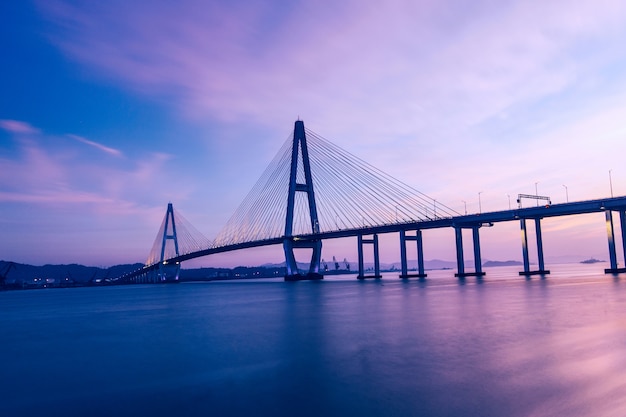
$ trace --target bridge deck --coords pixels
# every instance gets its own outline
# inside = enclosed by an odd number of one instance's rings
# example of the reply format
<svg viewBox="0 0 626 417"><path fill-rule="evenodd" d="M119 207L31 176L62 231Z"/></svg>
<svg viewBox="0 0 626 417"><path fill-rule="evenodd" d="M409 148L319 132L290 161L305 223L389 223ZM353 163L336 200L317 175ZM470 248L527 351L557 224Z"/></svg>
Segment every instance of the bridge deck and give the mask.
<svg viewBox="0 0 626 417"><path fill-rule="evenodd" d="M472 227L477 225L526 219L535 219L603 212L607 210L626 210L626 197L609 198L532 207L443 218L413 222L395 223L352 229L348 229L312 234L294 236L293 239L307 241L352 237L360 235L380 234L404 231L433 229L449 227ZM169 264L215 254L250 248L281 244L284 238L280 237L209 248L181 255L164 261ZM130 279L158 268L158 263L143 268L119 279Z"/></svg>

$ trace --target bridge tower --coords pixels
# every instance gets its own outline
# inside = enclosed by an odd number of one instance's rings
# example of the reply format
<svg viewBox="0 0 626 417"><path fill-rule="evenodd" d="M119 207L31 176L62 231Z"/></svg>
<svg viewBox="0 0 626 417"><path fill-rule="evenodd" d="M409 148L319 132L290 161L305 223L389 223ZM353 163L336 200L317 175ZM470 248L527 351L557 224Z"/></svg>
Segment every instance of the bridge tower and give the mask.
<svg viewBox="0 0 626 417"><path fill-rule="evenodd" d="M156 282L175 281L179 281L180 263L178 262L171 265L165 261L165 251L168 240L173 240L176 256L179 256L179 250L175 219L172 202L168 204L163 231L161 249L160 253L159 266L157 272Z"/></svg>
<svg viewBox="0 0 626 417"><path fill-rule="evenodd" d="M305 193L307 198L310 219L311 231L314 235L319 233L319 226L309 157L305 131L303 121L297 120L294 128L287 207L285 229L283 244L286 261L285 281L315 280L324 278L320 272L320 265L322 242L319 238L305 241L294 239L293 234L294 211L296 200L296 193ZM304 275L299 273L295 256L294 250L303 248L312 250L311 258L308 272ZM300 156L304 175L304 182L298 182L298 165L300 161Z"/></svg>

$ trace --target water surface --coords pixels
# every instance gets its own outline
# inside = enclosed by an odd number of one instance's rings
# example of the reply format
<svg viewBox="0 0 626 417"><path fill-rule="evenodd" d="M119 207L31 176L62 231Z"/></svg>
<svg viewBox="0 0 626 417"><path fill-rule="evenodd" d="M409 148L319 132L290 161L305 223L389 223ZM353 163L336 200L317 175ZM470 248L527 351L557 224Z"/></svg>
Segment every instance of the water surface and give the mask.
<svg viewBox="0 0 626 417"><path fill-rule="evenodd" d="M484 280L452 278L453 271L430 271L427 280L399 280L395 274L385 274L381 280L356 281L353 276L319 282L243 281L0 292L0 354L2 358L0 415L7 416L134 416L138 415L241 416L612 416L626 416L626 279L602 274L602 265L575 265L552 267L553 274L528 280L517 276L517 268L490 268Z"/></svg>

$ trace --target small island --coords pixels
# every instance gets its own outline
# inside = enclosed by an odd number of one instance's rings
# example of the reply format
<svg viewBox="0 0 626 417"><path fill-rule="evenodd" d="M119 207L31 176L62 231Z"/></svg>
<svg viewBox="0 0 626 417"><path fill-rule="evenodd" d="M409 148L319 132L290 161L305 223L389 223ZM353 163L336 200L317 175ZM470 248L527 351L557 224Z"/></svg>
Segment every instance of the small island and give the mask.
<svg viewBox="0 0 626 417"><path fill-rule="evenodd" d="M593 264L602 262L606 262L604 261L593 258L589 258L589 259L584 260L579 263L586 264Z"/></svg>

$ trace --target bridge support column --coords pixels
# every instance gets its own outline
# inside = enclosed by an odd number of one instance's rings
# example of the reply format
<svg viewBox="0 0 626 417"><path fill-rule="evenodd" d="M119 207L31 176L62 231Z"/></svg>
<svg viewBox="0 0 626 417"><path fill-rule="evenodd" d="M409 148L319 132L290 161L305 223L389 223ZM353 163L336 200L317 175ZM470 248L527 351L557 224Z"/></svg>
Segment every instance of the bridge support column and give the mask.
<svg viewBox="0 0 626 417"><path fill-rule="evenodd" d="M609 250L610 268L605 269L605 273L611 273L613 274L626 272L626 268L620 268L618 267L613 219L613 212L610 210L606 210L605 214L606 218L606 224ZM624 256L626 262L626 213L622 210L619 212L620 216L620 221L621 237Z"/></svg>
<svg viewBox="0 0 626 417"><path fill-rule="evenodd" d="M620 216L620 228L622 244L623 253L625 265L626 265L626 213L623 209L619 212ZM620 272L626 272L626 268L615 268ZM617 260L617 255L616 258Z"/></svg>
<svg viewBox="0 0 626 417"><path fill-rule="evenodd" d="M545 273L549 273L550 272L545 270L545 269L542 238L540 222L539 218L535 219L536 238L537 242L538 262L539 270Z"/></svg>
<svg viewBox="0 0 626 417"><path fill-rule="evenodd" d="M457 272L454 277L463 278L469 276L483 277L485 274L482 270L482 266L480 250L479 231L480 225L472 226L474 259L474 264L475 268L474 272L465 272L464 258L463 253L463 245L462 226L455 226L456 255L457 261Z"/></svg>
<svg viewBox="0 0 626 417"><path fill-rule="evenodd" d="M404 230L400 230L400 241L401 263L401 274L399 277L404 279L412 277L425 278L427 275L424 269L423 250L422 231L418 229L415 236L407 236ZM406 243L408 241L415 241L417 246L417 274L408 274Z"/></svg>
<svg viewBox="0 0 626 417"><path fill-rule="evenodd" d="M479 233L479 226L475 226L472 228L473 240L474 259L475 271L476 275L479 276L485 275L482 271L482 266L480 246Z"/></svg>
<svg viewBox="0 0 626 417"><path fill-rule="evenodd" d="M528 248L528 242L526 224L526 219L522 218L520 221L521 229L522 244L523 258L524 273L529 275L530 269L529 257Z"/></svg>
<svg viewBox="0 0 626 417"><path fill-rule="evenodd" d="M456 248L457 270L456 277L465 277L464 264L463 247L462 228L458 227L455 227L455 238Z"/></svg>
<svg viewBox="0 0 626 417"><path fill-rule="evenodd" d="M528 239L527 234L526 219L522 218L520 221L522 241L523 260L524 266L524 271L519 272L519 275L527 276L536 275L546 275L550 273L550 271L545 269L544 261L542 237L540 222L540 218L534 218L535 226L538 262L538 270L532 271L530 270L530 266L528 248Z"/></svg>
<svg viewBox="0 0 626 417"><path fill-rule="evenodd" d="M371 239L365 239L360 233L358 236L358 265L359 271L357 279L376 278L381 278L380 271L379 254L378 235L375 233ZM363 247L365 244L369 244L373 245L374 267L374 275L368 276L365 275L364 260Z"/></svg>

